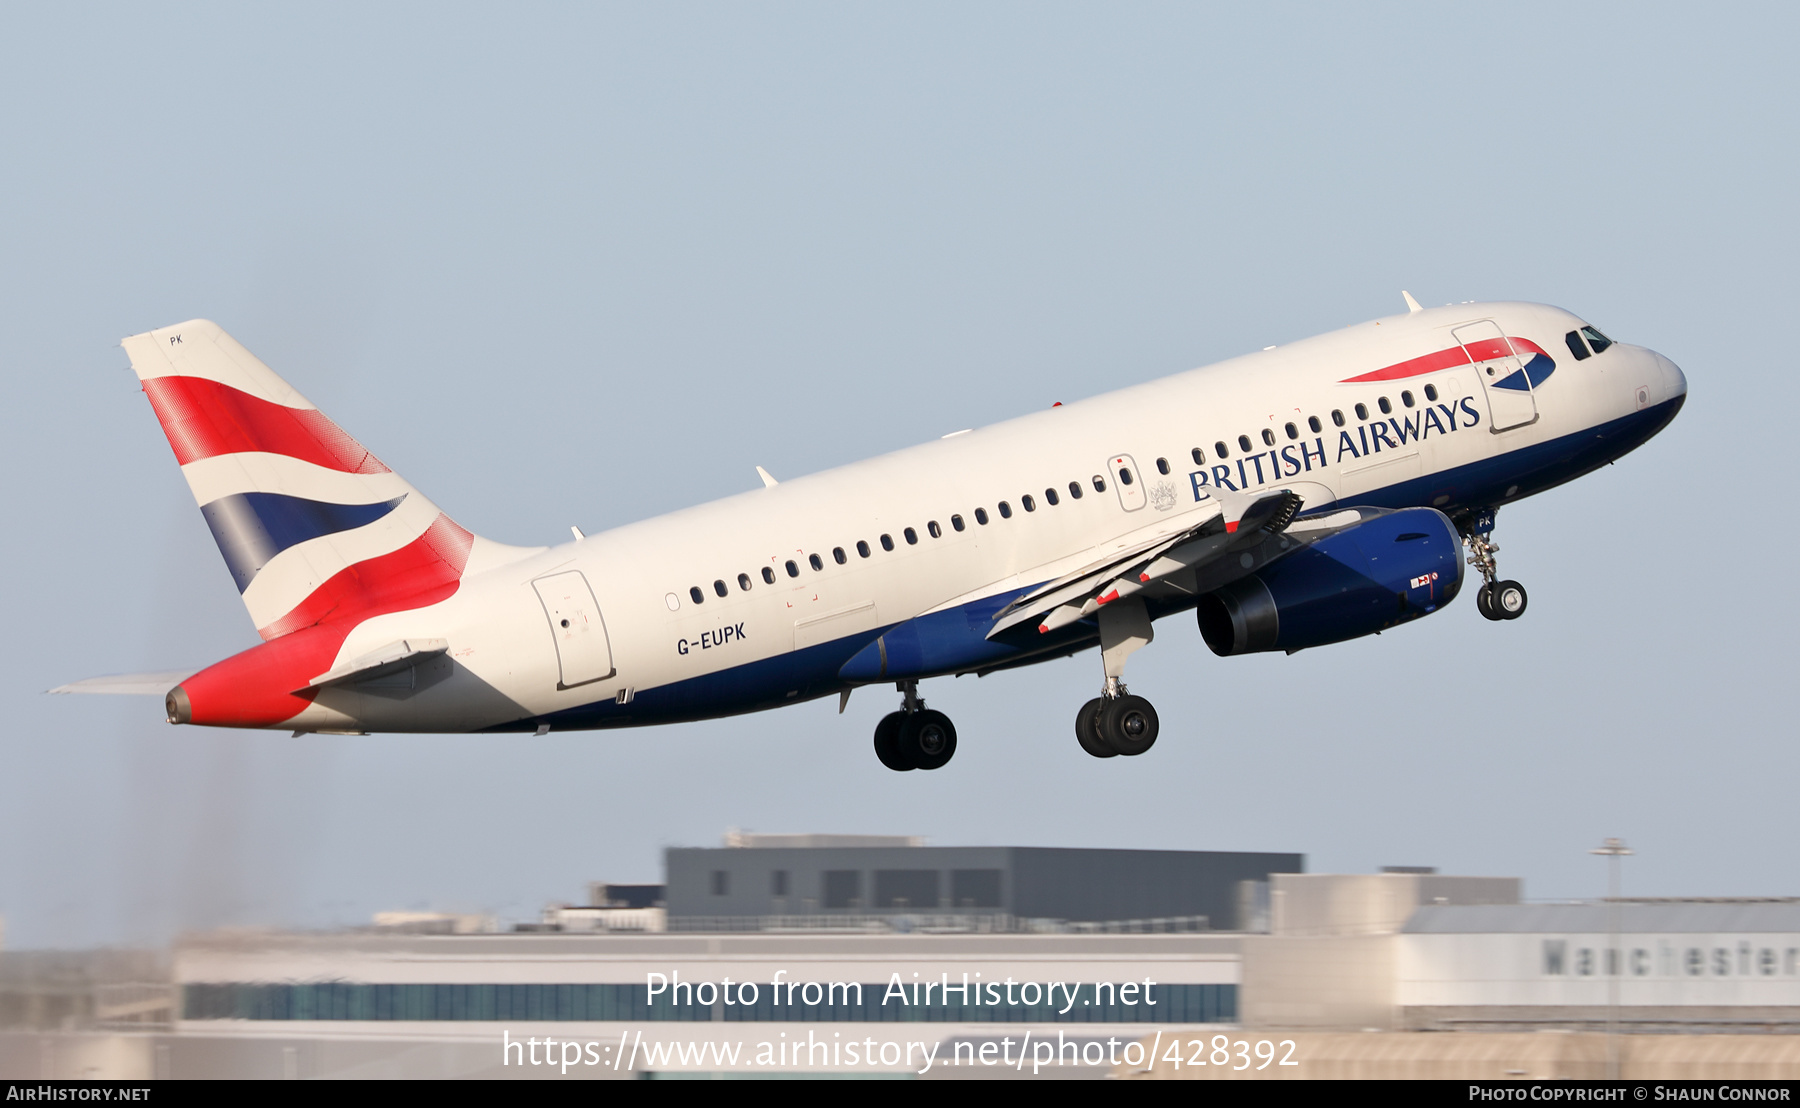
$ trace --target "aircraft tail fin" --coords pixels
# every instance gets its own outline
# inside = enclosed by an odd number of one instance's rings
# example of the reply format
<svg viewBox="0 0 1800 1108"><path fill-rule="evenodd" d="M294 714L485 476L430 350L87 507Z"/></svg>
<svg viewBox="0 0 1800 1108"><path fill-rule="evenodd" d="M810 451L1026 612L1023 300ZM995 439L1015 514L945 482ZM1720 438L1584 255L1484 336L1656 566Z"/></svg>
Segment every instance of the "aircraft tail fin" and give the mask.
<svg viewBox="0 0 1800 1108"><path fill-rule="evenodd" d="M426 606L455 593L479 540L388 467L216 324L196 320L126 338L122 342L260 635L267 641L321 622L347 620L351 626L374 614Z"/></svg>

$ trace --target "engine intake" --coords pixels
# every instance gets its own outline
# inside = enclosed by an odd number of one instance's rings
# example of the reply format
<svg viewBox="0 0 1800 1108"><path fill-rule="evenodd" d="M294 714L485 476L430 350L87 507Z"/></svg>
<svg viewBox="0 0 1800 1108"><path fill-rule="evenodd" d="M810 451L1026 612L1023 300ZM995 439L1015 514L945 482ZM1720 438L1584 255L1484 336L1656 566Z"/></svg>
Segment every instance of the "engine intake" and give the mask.
<svg viewBox="0 0 1800 1108"><path fill-rule="evenodd" d="M1309 543L1252 573L1200 598L1197 608L1199 628L1208 646L1220 656L1275 650L1293 651L1360 637L1420 618L1453 601L1463 579L1462 542L1449 518L1432 508L1412 508L1385 514Z"/></svg>

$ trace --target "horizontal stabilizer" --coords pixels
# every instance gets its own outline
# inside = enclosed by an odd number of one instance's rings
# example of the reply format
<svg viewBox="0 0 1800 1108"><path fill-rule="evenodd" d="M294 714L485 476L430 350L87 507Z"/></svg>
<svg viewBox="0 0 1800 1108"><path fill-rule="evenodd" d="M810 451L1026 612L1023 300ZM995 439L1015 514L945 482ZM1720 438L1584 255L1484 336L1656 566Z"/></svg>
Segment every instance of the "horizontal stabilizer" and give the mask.
<svg viewBox="0 0 1800 1108"><path fill-rule="evenodd" d="M190 669L174 671L100 676L65 684L46 691L52 694L152 695L162 697L196 671Z"/></svg>
<svg viewBox="0 0 1800 1108"><path fill-rule="evenodd" d="M365 654L312 679L307 686L296 693L311 689L380 677L404 669L422 659L447 653L449 643L444 639L421 639L401 640Z"/></svg>

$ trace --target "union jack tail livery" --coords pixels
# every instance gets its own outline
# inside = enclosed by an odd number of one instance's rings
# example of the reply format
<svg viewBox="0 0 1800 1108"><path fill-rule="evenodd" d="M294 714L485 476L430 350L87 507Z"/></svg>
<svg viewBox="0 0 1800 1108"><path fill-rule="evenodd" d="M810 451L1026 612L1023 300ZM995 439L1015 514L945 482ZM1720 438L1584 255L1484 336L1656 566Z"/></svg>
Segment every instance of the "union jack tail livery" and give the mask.
<svg viewBox="0 0 1800 1108"><path fill-rule="evenodd" d="M477 539L342 429L222 329L210 321L196 320L126 338L124 346L264 644L196 675L170 695L170 716L194 722L273 723L291 717L310 703L308 679L329 669L348 632L373 615L434 605L457 591Z"/></svg>

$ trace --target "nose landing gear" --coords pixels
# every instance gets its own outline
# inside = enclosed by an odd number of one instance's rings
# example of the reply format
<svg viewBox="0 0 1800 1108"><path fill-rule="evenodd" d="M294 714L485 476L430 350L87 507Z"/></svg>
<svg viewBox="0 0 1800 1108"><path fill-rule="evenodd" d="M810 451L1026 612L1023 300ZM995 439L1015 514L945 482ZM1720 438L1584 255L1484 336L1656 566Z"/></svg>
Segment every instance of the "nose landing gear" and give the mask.
<svg viewBox="0 0 1800 1108"><path fill-rule="evenodd" d="M1470 552L1467 562L1481 574L1484 584L1476 593L1476 607L1484 618L1494 621L1516 619L1525 612L1528 600L1526 590L1518 581L1497 579L1497 562L1495 557L1500 547L1490 539L1496 517L1494 510L1485 510L1478 513L1469 525L1467 537Z"/></svg>
<svg viewBox="0 0 1800 1108"><path fill-rule="evenodd" d="M1153 639L1152 625L1142 600L1117 600L1100 609L1099 618L1105 684L1102 696L1085 703L1076 716L1076 735L1081 748L1093 757L1134 756L1147 752L1159 736L1159 721L1154 708L1147 699L1129 694L1121 679L1126 658Z"/></svg>
<svg viewBox="0 0 1800 1108"><path fill-rule="evenodd" d="M883 717L874 732L874 745L877 756L884 766L894 771L935 770L947 764L954 755L957 744L956 729L947 715L927 708L917 694L917 681L908 679L897 683L904 699L902 709Z"/></svg>

